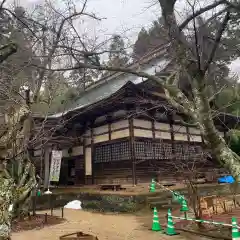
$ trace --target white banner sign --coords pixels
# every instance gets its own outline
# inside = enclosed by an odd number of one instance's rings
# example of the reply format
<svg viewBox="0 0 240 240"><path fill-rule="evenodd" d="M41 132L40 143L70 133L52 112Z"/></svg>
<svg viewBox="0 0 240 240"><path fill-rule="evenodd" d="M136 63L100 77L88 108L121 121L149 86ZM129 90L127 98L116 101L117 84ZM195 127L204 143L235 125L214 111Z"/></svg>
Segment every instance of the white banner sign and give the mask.
<svg viewBox="0 0 240 240"><path fill-rule="evenodd" d="M50 177L49 181L58 182L59 180L61 167L62 151L57 151L53 150L52 153L51 162L50 173Z"/></svg>

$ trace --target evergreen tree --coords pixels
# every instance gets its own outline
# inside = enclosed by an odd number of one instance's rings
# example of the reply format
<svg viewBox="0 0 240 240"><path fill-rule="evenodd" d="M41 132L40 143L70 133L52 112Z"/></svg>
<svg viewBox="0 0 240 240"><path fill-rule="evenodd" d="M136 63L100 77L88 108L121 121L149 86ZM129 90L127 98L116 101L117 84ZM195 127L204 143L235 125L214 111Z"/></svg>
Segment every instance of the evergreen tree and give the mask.
<svg viewBox="0 0 240 240"><path fill-rule="evenodd" d="M167 42L167 35L162 23L162 18L158 18L160 19L153 21L151 28L148 31L144 28L142 28L138 35L138 37L135 43L133 48L133 52L132 56L134 60L136 60L140 58L157 47Z"/></svg>
<svg viewBox="0 0 240 240"><path fill-rule="evenodd" d="M147 30L144 28L142 28L138 35L138 37L133 47L133 51L132 56L134 60L136 60L140 58L142 56L148 51L149 47L149 36Z"/></svg>
<svg viewBox="0 0 240 240"><path fill-rule="evenodd" d="M108 65L111 66L117 67L124 66L128 63L129 57L128 59L127 53L125 48L125 44L123 38L119 35L113 35L112 41L109 47L109 58Z"/></svg>

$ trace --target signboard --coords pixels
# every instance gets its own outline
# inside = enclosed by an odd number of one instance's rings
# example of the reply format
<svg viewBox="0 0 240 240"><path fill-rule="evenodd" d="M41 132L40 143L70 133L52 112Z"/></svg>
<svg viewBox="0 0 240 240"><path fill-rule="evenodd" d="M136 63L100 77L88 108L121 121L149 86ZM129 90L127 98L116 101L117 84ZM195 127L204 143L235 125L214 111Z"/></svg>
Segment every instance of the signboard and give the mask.
<svg viewBox="0 0 240 240"><path fill-rule="evenodd" d="M61 167L62 151L57 151L53 150L52 153L51 161L50 172L50 177L49 181L58 182L59 180Z"/></svg>

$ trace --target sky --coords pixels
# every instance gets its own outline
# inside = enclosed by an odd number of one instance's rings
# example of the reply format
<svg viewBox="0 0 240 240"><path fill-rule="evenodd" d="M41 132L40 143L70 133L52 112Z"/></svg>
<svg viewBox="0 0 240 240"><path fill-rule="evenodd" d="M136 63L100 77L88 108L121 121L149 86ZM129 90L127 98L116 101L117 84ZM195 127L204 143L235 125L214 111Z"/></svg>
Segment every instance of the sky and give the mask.
<svg viewBox="0 0 240 240"><path fill-rule="evenodd" d="M100 21L89 21L85 26L85 30L86 32L100 36L100 38L104 39L108 38L113 34L119 34L128 39L132 44L136 39L139 31L143 27L147 28L151 26L152 21L157 19L161 14L159 4L152 5L157 0L92 0L88 0L87 9L88 12L94 12L99 17L105 18ZM14 0L26 7L30 7L31 5L43 1L41 0ZM231 64L231 70L238 73L240 76L239 61L236 61ZM184 0L179 0L178 3L177 8L180 13L184 10L183 5ZM78 0L81 7L82 0ZM204 0L203 4L207 2Z"/></svg>
<svg viewBox="0 0 240 240"><path fill-rule="evenodd" d="M91 12L95 13L99 17L104 18L100 22L96 21L91 21L88 19L89 24L88 25L92 32L94 26L94 32L96 32L100 35L110 36L114 33L118 33L123 35L124 37L128 37L135 41L138 33L142 27L149 27L152 21L156 19L161 15L159 6L149 7L153 4L153 0L88 0L87 7L87 12ZM29 6L35 3L41 2L41 0L14 0L25 6ZM81 1L83 0L79 0L77 6L82 7Z"/></svg>

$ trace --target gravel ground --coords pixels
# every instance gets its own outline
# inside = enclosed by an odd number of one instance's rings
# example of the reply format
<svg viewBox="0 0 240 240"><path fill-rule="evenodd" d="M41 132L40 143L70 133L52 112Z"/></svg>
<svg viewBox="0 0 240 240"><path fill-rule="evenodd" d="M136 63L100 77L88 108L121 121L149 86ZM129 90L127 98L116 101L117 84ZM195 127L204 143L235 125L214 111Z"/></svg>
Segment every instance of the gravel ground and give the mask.
<svg viewBox="0 0 240 240"><path fill-rule="evenodd" d="M188 240L192 239L197 240L196 236L192 238L188 237L184 237L181 235L171 237L155 232L150 231L147 227L142 224L142 218L138 216L128 215L112 215L95 213L87 212L79 210L69 210L65 209L64 213L67 220L66 222L53 226L46 227L42 229L38 230L31 230L17 233L13 233L12 238L14 240L57 240L62 235L78 231L83 231L84 233L88 233L97 236L99 240L111 239L112 240L144 240L148 239L155 240L166 240L170 239L175 240ZM60 211L56 210L54 214L59 216L61 215Z"/></svg>

